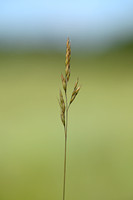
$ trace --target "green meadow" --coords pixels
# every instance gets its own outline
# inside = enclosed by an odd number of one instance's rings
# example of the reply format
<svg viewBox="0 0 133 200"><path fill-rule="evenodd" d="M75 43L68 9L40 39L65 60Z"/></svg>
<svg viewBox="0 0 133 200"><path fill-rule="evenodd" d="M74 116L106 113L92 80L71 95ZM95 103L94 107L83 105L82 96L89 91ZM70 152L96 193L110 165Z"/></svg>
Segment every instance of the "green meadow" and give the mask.
<svg viewBox="0 0 133 200"><path fill-rule="evenodd" d="M75 102L71 105L69 114L68 137L67 162L66 193L66 200L133 200L133 48L126 48L124 49L119 49L101 54L94 55L88 54L82 55L72 52L71 67L71 75L69 85L69 98L73 89L77 76L81 84L81 90L76 98ZM33 53L0 53L0 200L62 200L63 174L64 148L64 132L62 124L60 120L60 109L58 103L59 90L61 86L60 74L65 70L65 52L61 53L57 52L41 52Z"/></svg>

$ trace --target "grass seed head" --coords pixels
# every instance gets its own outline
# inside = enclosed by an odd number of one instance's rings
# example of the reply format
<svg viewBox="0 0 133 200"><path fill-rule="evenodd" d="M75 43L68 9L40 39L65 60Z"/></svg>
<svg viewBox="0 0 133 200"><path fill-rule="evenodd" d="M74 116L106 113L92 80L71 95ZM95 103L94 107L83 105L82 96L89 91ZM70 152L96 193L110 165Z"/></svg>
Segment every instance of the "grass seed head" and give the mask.
<svg viewBox="0 0 133 200"><path fill-rule="evenodd" d="M67 82L69 81L70 75L71 74L70 71L70 67L71 51L71 47L70 42L68 37L66 45L66 51L65 68L65 75L64 77L62 73L61 75L62 85L65 92L65 96L66 100L65 102L63 96L61 89L60 92L60 98L59 103L61 110L61 120L65 128L66 125L67 127L67 117L66 118L65 120L65 115L68 116L67 115L68 109L70 105L74 100L78 93L80 89L80 87L78 87L79 78L77 78L77 80L74 86L74 87L71 97L69 105L67 103ZM66 101L66 106L65 104Z"/></svg>
<svg viewBox="0 0 133 200"><path fill-rule="evenodd" d="M65 126L65 103L63 97L63 95L60 89L60 101L59 102L61 110L61 120L64 126Z"/></svg>
<svg viewBox="0 0 133 200"><path fill-rule="evenodd" d="M66 69L65 70L67 82L69 80L70 76L70 64L71 54L71 50L69 38L67 39L66 50L66 62L65 60Z"/></svg>
<svg viewBox="0 0 133 200"><path fill-rule="evenodd" d="M70 104L73 102L78 93L80 89L80 85L79 87L77 87L79 79L77 77L77 80L74 87L74 90L73 90L70 102Z"/></svg>

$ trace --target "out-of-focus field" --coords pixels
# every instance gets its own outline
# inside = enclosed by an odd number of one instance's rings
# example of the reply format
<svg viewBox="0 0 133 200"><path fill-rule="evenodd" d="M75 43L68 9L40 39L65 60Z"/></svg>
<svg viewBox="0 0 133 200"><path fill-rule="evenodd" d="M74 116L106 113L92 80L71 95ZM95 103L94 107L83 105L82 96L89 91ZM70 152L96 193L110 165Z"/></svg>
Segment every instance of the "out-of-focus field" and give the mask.
<svg viewBox="0 0 133 200"><path fill-rule="evenodd" d="M73 53L71 63L71 79L69 85L69 91L72 91L77 77L80 76L81 90L75 101L71 106L69 116L68 138L67 167L66 200L133 200L133 49L126 49L111 52L103 55L91 56L80 56ZM60 75L64 70L65 52L62 54L52 53L8 54L0 53L0 200L62 200L62 194L63 172L64 148L64 136L63 127L60 121L60 111L57 98L61 84Z"/></svg>

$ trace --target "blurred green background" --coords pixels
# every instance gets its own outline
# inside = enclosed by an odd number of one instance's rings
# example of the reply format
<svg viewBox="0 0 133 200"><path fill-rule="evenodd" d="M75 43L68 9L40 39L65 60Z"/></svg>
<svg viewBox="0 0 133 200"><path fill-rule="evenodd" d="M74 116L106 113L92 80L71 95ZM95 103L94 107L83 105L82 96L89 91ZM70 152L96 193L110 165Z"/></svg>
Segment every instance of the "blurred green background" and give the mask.
<svg viewBox="0 0 133 200"><path fill-rule="evenodd" d="M102 42L99 44L101 37L96 42L97 34L97 30L93 30L93 25L89 30L95 35L93 39L87 35L86 24L82 33L76 34L78 29L83 28L82 23L85 18L89 4L85 1L84 7L81 7L82 12L78 15L78 9L83 5L80 1L74 11L75 3L70 5L70 15L71 19L70 24L65 23L65 18L63 12L60 12L56 20L65 24L67 28L62 32L61 24L58 24L59 32L51 32L55 27L53 18L47 20L46 24L51 24L52 30L50 27L48 31L51 36L44 35L47 31L37 28L45 37L38 40L40 34L31 31L36 29L34 26L29 28L22 23L20 27L25 27L25 34L20 28L18 31L18 23L23 21L27 25L26 17L28 12L30 18L29 23L38 23L38 21L31 20L32 16L38 16L42 4L34 1L28 1L27 6L25 1L19 5L13 0L12 4L8 3L1 5L3 9L0 15L4 17L0 19L1 30L0 35L0 146L0 200L62 200L63 181L64 143L64 132L62 124L60 120L60 109L58 103L59 90L61 87L61 82L60 75L65 71L65 48L67 36L70 35L72 49L71 70L71 75L69 85L69 99L73 89L76 78L80 77L81 90L70 108L68 132L67 167L66 194L66 200L133 200L133 103L133 45L131 25L132 19L130 11L133 9L128 2L122 1L121 6L117 10L118 2L111 5L102 1L101 8L106 11L110 8L111 11L108 19L115 19L114 23L129 25L125 26L116 33L116 25L110 29L114 34L112 38L103 28L106 24L105 21L101 21L102 26ZM50 16L53 11L61 11L64 4L61 4L62 7L58 10L59 2L57 7L44 5L49 8L46 13ZM97 6L97 1L95 1L93 8L95 20L86 16L98 25ZM126 13L122 19L119 14L122 9L128 10L130 21L126 21ZM75 23L75 32L68 30ZM102 16L103 18L108 16L105 11ZM33 9L34 2L38 7ZM58 18L62 16L62 21ZM77 21L79 17L82 21ZM125 21L121 21L124 17ZM126 30L126 34L122 30ZM105 34L107 38L104 40ZM30 38L30 33L33 38Z"/></svg>

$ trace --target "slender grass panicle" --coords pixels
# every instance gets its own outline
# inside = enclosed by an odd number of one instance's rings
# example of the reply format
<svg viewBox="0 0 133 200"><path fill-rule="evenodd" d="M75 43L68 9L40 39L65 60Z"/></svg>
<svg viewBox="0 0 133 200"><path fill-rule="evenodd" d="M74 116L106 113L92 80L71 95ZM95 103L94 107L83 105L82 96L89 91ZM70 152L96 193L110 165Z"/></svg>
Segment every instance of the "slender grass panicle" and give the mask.
<svg viewBox="0 0 133 200"><path fill-rule="evenodd" d="M66 48L66 52L65 69L65 75L61 74L62 86L64 90L65 95L65 99L64 101L63 95L61 89L60 92L60 98L59 103L61 111L61 120L63 124L64 128L65 136L65 143L64 166L64 171L63 188L63 200L65 200L65 193L66 175L66 161L67 143L67 136L68 118L68 113L71 103L73 102L77 95L80 89L80 86L78 86L79 79L78 77L74 87L69 103L68 100L67 89L69 78L70 80L70 67L71 51L71 47L70 42L68 37L67 41Z"/></svg>

